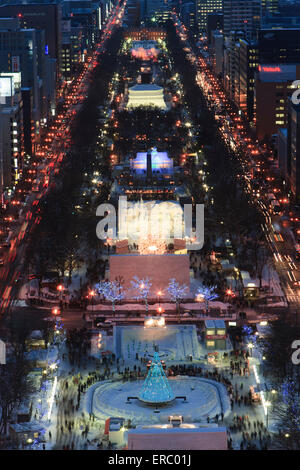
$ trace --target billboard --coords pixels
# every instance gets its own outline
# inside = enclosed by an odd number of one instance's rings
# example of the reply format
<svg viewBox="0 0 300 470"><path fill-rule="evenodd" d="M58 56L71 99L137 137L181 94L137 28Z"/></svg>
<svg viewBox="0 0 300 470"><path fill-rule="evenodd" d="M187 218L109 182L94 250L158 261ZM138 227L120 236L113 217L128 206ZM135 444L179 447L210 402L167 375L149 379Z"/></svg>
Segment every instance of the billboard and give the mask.
<svg viewBox="0 0 300 470"><path fill-rule="evenodd" d="M9 97L13 96L13 77L9 76L0 76L0 96L1 98L5 97Z"/></svg>
<svg viewBox="0 0 300 470"><path fill-rule="evenodd" d="M20 57L18 56L12 56L12 70L15 74L15 72L20 72Z"/></svg>
<svg viewBox="0 0 300 470"><path fill-rule="evenodd" d="M14 95L14 93L17 88L18 91L21 87L21 72L14 72L16 73L8 72L3 72L1 73L0 74L0 78L3 77L8 77L12 78L12 91Z"/></svg>
<svg viewBox="0 0 300 470"><path fill-rule="evenodd" d="M5 343L1 340L0 341L0 364L6 364L6 347Z"/></svg>

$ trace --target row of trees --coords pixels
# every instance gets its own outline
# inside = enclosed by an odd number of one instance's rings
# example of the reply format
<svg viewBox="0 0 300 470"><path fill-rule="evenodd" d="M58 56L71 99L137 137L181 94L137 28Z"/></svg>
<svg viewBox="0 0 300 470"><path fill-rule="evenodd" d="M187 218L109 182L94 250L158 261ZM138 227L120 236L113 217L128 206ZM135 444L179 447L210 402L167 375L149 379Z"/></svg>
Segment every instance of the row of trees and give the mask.
<svg viewBox="0 0 300 470"><path fill-rule="evenodd" d="M188 59L172 23L170 21L167 26L168 47L172 54L175 66L181 77L185 94L185 101L190 112L195 127L198 132L198 141L204 145L204 153L208 164L206 169L206 182L210 190L210 199L206 201L206 217L205 246L213 250L215 241L226 233L233 244L239 265L244 269L250 270L252 275L258 277L261 283L264 269L269 259L269 251L261 227L264 221L262 216L248 198L244 185L244 180L240 176L243 172L240 162L225 145L218 130L213 114L208 108L206 102L196 81L197 69ZM199 190L199 183L194 176L194 183L191 188L195 200L203 202L203 191Z"/></svg>
<svg viewBox="0 0 300 470"><path fill-rule="evenodd" d="M99 106L106 104L109 84L117 64L117 55L122 37L122 30L117 30L107 42L106 51L100 56L98 64L92 73L90 80L90 85L87 98L76 116L71 128L72 141L71 149L64 160L47 196L41 200L40 207L41 223L34 228L27 252L27 263L32 266L40 281L48 270L57 270L62 277L67 271L71 278L74 269L83 261L84 253L80 252L80 246L97 246L99 253L101 249L101 243L96 237L95 229L97 221L95 215L88 206L90 202L84 198L82 189L85 179L85 175L92 175L95 169L109 173L108 155L104 151L99 155L97 142L99 130ZM106 200L109 189L109 182L101 186L96 203ZM83 206L81 212L76 209L76 205Z"/></svg>
<svg viewBox="0 0 300 470"><path fill-rule="evenodd" d="M116 280L114 281L103 281L97 284L96 287L97 293L101 296L103 296L105 300L112 303L113 312L115 313L115 304L125 299L127 293L122 284L122 280ZM149 308L148 300L151 294L154 294L151 290L152 285L151 281L148 277L144 278L139 278L135 275L132 281L131 279L131 289L133 292L133 298L138 301L142 300L145 304L147 313ZM166 290L172 301L176 303L178 313L180 313L180 304L186 296L188 292L188 288L185 284L181 284L174 278L170 279L170 280ZM209 306L209 302L216 299L218 296L215 292L216 286L209 287L207 286L201 286L197 289L196 296L197 301L205 301L206 310L208 313ZM155 294L159 299L164 293L160 291L155 293Z"/></svg>
<svg viewBox="0 0 300 470"><path fill-rule="evenodd" d="M294 450L298 450L300 446L300 374L299 365L295 363L293 356L296 352L293 347L293 343L300 338L300 326L291 325L287 318L282 318L277 321L271 323L269 329L269 334L261 338L257 341L257 345L261 352L263 359L263 374L269 376L269 381L273 381L272 387L274 387L273 402L269 408L269 414L276 428L276 432L272 436L273 444L274 448Z"/></svg>

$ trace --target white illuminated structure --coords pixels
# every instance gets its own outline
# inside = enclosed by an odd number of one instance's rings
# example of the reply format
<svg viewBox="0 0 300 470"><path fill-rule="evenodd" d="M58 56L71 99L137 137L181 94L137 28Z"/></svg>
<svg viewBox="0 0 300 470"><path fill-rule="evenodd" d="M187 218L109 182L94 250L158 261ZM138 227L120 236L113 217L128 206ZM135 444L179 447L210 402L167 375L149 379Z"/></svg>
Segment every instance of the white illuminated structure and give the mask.
<svg viewBox="0 0 300 470"><path fill-rule="evenodd" d="M53 406L54 399L57 386L57 376L55 376L53 385L51 395L49 401L48 419L49 420L51 419L51 415Z"/></svg>
<svg viewBox="0 0 300 470"><path fill-rule="evenodd" d="M127 107L130 108L135 108L141 106L154 106L159 108L163 110L167 109L164 99L163 88L157 85L153 84L137 84L132 87L130 87L128 91L129 95Z"/></svg>
<svg viewBox="0 0 300 470"><path fill-rule="evenodd" d="M267 415L268 413L267 406L268 408L268 403L265 399L264 393L261 389L259 392L261 398L261 402L264 410L264 414ZM256 382L256 383L259 387L260 381L260 380L257 369L255 365L252 366Z"/></svg>
<svg viewBox="0 0 300 470"><path fill-rule="evenodd" d="M165 244L172 242L175 238L182 239L184 232L184 223L183 210L179 202L175 201L127 201L126 225L123 231L123 226L119 226L118 240L126 239L138 243L140 254L161 254L165 252L166 248ZM157 250L151 249L148 247L157 247Z"/></svg>
<svg viewBox="0 0 300 470"><path fill-rule="evenodd" d="M155 254L160 255L164 254L166 250L166 246L164 241L158 238L155 238L150 235L149 234L147 238L140 238L138 242L139 250L139 254L144 255Z"/></svg>
<svg viewBox="0 0 300 470"><path fill-rule="evenodd" d="M146 328L159 327L165 327L165 318L161 316L156 316L154 317L145 317L144 323L144 327Z"/></svg>

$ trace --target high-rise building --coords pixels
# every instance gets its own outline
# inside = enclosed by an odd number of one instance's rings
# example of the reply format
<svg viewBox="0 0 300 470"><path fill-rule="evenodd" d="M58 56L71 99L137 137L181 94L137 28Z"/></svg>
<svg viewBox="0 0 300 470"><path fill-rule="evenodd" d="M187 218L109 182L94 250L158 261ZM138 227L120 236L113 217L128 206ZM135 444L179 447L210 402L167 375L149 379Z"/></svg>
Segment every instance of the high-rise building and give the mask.
<svg viewBox="0 0 300 470"><path fill-rule="evenodd" d="M261 19L261 0L223 0L223 10L224 22L223 31L225 36L229 36L233 32L242 32L246 40L251 40L256 38L257 31L260 27Z"/></svg>
<svg viewBox="0 0 300 470"><path fill-rule="evenodd" d="M196 21L199 31L203 32L207 32L207 18L208 14L222 11L223 7L223 0L196 0Z"/></svg>
<svg viewBox="0 0 300 470"><path fill-rule="evenodd" d="M23 117L21 89L21 73L1 73L0 76L0 193L2 198L4 192L9 188L13 187L19 178L23 163Z"/></svg>
<svg viewBox="0 0 300 470"><path fill-rule="evenodd" d="M222 76L223 72L223 60L224 40L224 36L218 31L213 31L211 35L212 40L211 38L210 52L212 59L212 65L216 75L218 76Z"/></svg>
<svg viewBox="0 0 300 470"><path fill-rule="evenodd" d="M258 50L257 43L253 41L247 41L241 38L239 41L240 49L239 60L239 95L236 102L239 107L248 120L252 122L254 115L254 102L255 80L255 75L258 65Z"/></svg>
<svg viewBox="0 0 300 470"><path fill-rule="evenodd" d="M188 2L182 4L179 11L179 16L182 22L188 30L194 30L196 24L195 11L195 3L193 2Z"/></svg>
<svg viewBox="0 0 300 470"><path fill-rule="evenodd" d="M274 14L274 13L278 12L278 7L279 1L277 0L261 0L262 8L262 15Z"/></svg>
<svg viewBox="0 0 300 470"><path fill-rule="evenodd" d="M218 30L216 31L222 32L223 30L223 13L221 12L216 12L214 13L209 13L207 16L207 32L208 44L212 43L211 42L211 38L212 32Z"/></svg>
<svg viewBox="0 0 300 470"><path fill-rule="evenodd" d="M300 79L300 65L284 64L275 65L273 64L264 64L258 66L258 71L256 75L255 98L256 124L256 132L260 140L266 138L270 139L273 134L276 134L279 128L286 128L288 121L288 105L290 96L294 90L292 84L295 80Z"/></svg>
<svg viewBox="0 0 300 470"><path fill-rule="evenodd" d="M0 70L3 72L21 72L22 87L30 87L33 91L34 119L37 123L41 116L40 102L39 97L39 90L40 86L38 74L38 52L36 32L34 29L21 29L19 23L18 19L6 19L0 18Z"/></svg>
<svg viewBox="0 0 300 470"><path fill-rule="evenodd" d="M0 6L0 17L14 17L19 19L21 28L25 29L27 28L45 31L45 45L47 52L51 58L53 58L59 61L60 55L61 31L61 7L59 3L20 3L18 4L7 4Z"/></svg>
<svg viewBox="0 0 300 470"><path fill-rule="evenodd" d="M45 31L41 29L37 30L32 28L22 28L20 22L19 18L0 18L0 70L6 72L22 72L22 87L27 87L32 88L33 106L33 118L35 123L37 134L39 131L39 125L40 121L48 118L55 106L55 80L52 82L52 71L56 66L56 59L51 58L45 41ZM49 71L51 74L49 78Z"/></svg>
<svg viewBox="0 0 300 470"><path fill-rule="evenodd" d="M73 76L76 69L81 61L82 43L82 27L71 27L71 20L63 20L62 29L62 44L61 49L60 70L61 74L65 79L69 79Z"/></svg>
<svg viewBox="0 0 300 470"><path fill-rule="evenodd" d="M141 17L141 4L139 0L129 0L127 3L127 23L129 26L138 27L140 23Z"/></svg>
<svg viewBox="0 0 300 470"><path fill-rule="evenodd" d="M98 37L99 28L98 27L98 9L91 0L64 0L62 4L62 9L63 19L71 19L71 27L82 27L82 42L83 50L90 51L93 47Z"/></svg>
<svg viewBox="0 0 300 470"><path fill-rule="evenodd" d="M34 151L34 130L33 107L34 109L33 103L32 88L27 87L23 87L21 90L22 95L23 107L23 136L24 152L25 156L31 156Z"/></svg>
<svg viewBox="0 0 300 470"><path fill-rule="evenodd" d="M239 76L240 48L239 39L244 37L244 32L232 32L231 36L225 37L224 48L224 57L223 74L224 86L232 100L235 100L237 93L239 96ZM238 87L238 90L235 88Z"/></svg>
<svg viewBox="0 0 300 470"><path fill-rule="evenodd" d="M259 61L260 64L293 64L300 63L300 28L284 28L278 29L262 28L258 33Z"/></svg>
<svg viewBox="0 0 300 470"><path fill-rule="evenodd" d="M300 105L293 104L290 99L289 106L289 124L288 129L289 135L288 139L290 144L289 146L290 156L290 185L292 193L297 199L298 203L300 199Z"/></svg>
<svg viewBox="0 0 300 470"><path fill-rule="evenodd" d="M158 21L166 21L169 17L171 9L171 0L144 0L142 7L142 17L147 20L147 19L154 22Z"/></svg>

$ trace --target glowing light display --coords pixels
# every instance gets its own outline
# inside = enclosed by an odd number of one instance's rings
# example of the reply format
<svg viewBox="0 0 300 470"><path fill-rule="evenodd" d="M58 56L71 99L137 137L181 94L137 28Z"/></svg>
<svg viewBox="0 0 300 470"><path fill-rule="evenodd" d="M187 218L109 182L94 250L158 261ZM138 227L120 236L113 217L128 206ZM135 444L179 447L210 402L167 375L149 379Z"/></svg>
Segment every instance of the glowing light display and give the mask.
<svg viewBox="0 0 300 470"><path fill-rule="evenodd" d="M173 168L173 160L168 157L168 152L159 152L155 149L151 152L152 164L152 170L163 172L170 172ZM147 152L138 152L136 157L131 163L132 168L138 173L143 173L147 168Z"/></svg>
<svg viewBox="0 0 300 470"><path fill-rule="evenodd" d="M139 398L142 401L151 404L160 404L167 403L175 399L175 397L172 391L165 373L158 353L156 351L153 357L149 371L141 391Z"/></svg>
<svg viewBox="0 0 300 470"><path fill-rule="evenodd" d="M153 236L149 236L146 238L141 238L138 243L140 255L141 254L147 255L152 254L164 254L166 250L166 246L164 241L158 238L152 237Z"/></svg>

